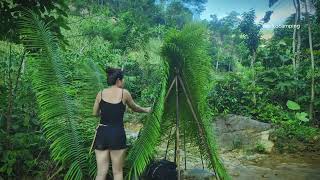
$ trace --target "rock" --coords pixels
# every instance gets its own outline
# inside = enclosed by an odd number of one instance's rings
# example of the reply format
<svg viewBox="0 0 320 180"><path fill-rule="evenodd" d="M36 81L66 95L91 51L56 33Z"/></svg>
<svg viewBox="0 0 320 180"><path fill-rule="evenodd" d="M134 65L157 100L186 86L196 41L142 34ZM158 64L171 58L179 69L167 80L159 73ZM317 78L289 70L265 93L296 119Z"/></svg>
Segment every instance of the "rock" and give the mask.
<svg viewBox="0 0 320 180"><path fill-rule="evenodd" d="M138 133L133 131L129 129L126 129L125 132L126 132L126 136L129 138L132 138L137 139L138 135Z"/></svg>
<svg viewBox="0 0 320 180"><path fill-rule="evenodd" d="M272 130L271 128L270 130L264 131L262 131L259 135L261 139L260 138L260 143L264 146L265 152L270 153L272 152L274 145L274 143L273 142L269 140L270 134Z"/></svg>
<svg viewBox="0 0 320 180"><path fill-rule="evenodd" d="M194 168L195 169L191 169L183 170L181 174L183 180L215 180L216 178L214 173L206 169Z"/></svg>
<svg viewBox="0 0 320 180"><path fill-rule="evenodd" d="M273 151L274 144L269 138L270 133L273 131L270 124L262 122L257 121L244 116L234 115L230 114L222 117L217 117L213 124L218 143L218 146L222 152L240 148L253 149L257 149L261 151L269 153Z"/></svg>
<svg viewBox="0 0 320 180"><path fill-rule="evenodd" d="M237 172L235 172L230 175L235 176L239 176L241 174Z"/></svg>
<svg viewBox="0 0 320 180"><path fill-rule="evenodd" d="M320 136L317 136L317 135L313 137L313 139L315 142L318 141Z"/></svg>

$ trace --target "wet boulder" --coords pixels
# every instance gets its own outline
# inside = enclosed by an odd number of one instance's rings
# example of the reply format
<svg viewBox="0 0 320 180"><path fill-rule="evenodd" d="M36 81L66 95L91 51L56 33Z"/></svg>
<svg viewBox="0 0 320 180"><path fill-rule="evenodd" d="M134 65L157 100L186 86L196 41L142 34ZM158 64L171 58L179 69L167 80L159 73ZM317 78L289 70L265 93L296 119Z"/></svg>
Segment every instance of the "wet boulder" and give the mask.
<svg viewBox="0 0 320 180"><path fill-rule="evenodd" d="M265 152L269 153L273 150L274 144L269 138L270 134L273 130L271 124L258 121L244 116L229 114L230 115L221 116L217 117L213 123L214 128L214 132L218 143L218 148L222 151L229 151L235 149L253 149L260 152Z"/></svg>

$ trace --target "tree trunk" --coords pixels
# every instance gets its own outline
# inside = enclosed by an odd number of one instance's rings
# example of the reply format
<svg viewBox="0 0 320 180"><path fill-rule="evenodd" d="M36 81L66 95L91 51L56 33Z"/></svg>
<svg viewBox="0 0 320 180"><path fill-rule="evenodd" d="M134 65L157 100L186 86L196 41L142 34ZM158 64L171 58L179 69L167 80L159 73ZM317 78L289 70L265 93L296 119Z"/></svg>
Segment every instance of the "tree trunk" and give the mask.
<svg viewBox="0 0 320 180"><path fill-rule="evenodd" d="M256 51L253 51L253 53L251 61L251 67L253 74L253 87L255 87L255 73L254 64L256 60ZM256 104L256 94L254 90L253 97L253 102L255 106Z"/></svg>
<svg viewBox="0 0 320 180"><path fill-rule="evenodd" d="M296 70L296 62L295 64L296 60L296 28L293 29L292 45L292 50L293 56L292 61L294 73ZM297 25L298 19L297 12L297 10L298 12L296 3L295 1L297 0L293 0L293 3L296 11L295 16L295 24L294 24L295 26L294 27L298 26Z"/></svg>
<svg viewBox="0 0 320 180"><path fill-rule="evenodd" d="M217 59L216 64L216 71L218 71L218 69L219 63Z"/></svg>
<svg viewBox="0 0 320 180"><path fill-rule="evenodd" d="M11 70L12 54L11 46L10 44L9 51L10 51L9 58L8 75L8 88L9 86L8 95L8 103L6 115L6 130L9 137L11 127L12 117L13 97L13 82L11 74Z"/></svg>
<svg viewBox="0 0 320 180"><path fill-rule="evenodd" d="M314 119L313 117L314 111L314 93L315 95L314 88L315 88L314 81L314 62L313 47L312 38L311 25L309 16L308 7L308 2L309 1L305 0L305 7L306 17L308 24L308 30L309 46L310 50L311 66L311 95L309 109L309 116L311 121L315 120Z"/></svg>
<svg viewBox="0 0 320 180"><path fill-rule="evenodd" d="M299 28L297 30L297 36L298 40L297 42L296 57L296 68L299 68L300 58L301 50L300 52L301 46L301 28L302 28L301 25L301 11L300 0L298 0L296 1L297 9L297 20L298 18L297 24L301 27Z"/></svg>
<svg viewBox="0 0 320 180"><path fill-rule="evenodd" d="M256 51L254 51L252 55L250 67L253 68L254 68L254 64L256 59Z"/></svg>

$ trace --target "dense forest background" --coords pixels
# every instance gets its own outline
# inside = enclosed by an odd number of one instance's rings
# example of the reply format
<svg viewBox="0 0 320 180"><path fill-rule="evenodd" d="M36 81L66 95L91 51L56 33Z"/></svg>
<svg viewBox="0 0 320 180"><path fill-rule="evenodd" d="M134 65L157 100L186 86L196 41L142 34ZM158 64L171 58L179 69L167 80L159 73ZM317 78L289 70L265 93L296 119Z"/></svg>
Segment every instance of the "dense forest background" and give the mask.
<svg viewBox="0 0 320 180"><path fill-rule="evenodd" d="M265 31L262 26L272 17L272 12L267 12L265 17L257 24L255 20L255 13L254 9L241 14L234 11L219 20L216 15L212 15L210 20L200 20L199 15L204 11L206 0L182 0L178 1L164 0L75 0L39 1L35 0L25 1L21 0L7 1L0 1L0 130L0 178L44 177L46 179L63 178L68 169L68 164L58 164L64 160L52 154L52 143L44 132L44 127L39 115L39 109L33 85L39 77L33 74L40 70L34 58L29 58L26 48L28 42L22 41L24 35L19 29L22 20L22 12L30 8L43 21L51 24L51 30L58 38L61 49L60 55L65 67L67 83L66 82L67 93L73 98L82 100L85 88L95 74L88 74L89 69L103 72L106 66L124 67L126 72L126 87L138 104L149 106L156 99L162 77L160 69L162 59L159 53L167 32L173 29L181 29L187 24L194 22L201 24L207 28L207 39L210 43L209 47L211 68L214 72L212 81L214 85L210 92L208 101L215 114L237 114L273 124L276 128L277 148L280 152L296 152L295 142L311 143L320 139L320 23L320 1L316 0L307 1L293 0L297 12L286 19L285 25L300 25L300 28L275 28L270 36L264 38ZM94 87L94 91L85 104L75 103L76 108L81 109L83 120L91 120L94 125L97 121L85 107L92 107L95 95L102 87ZM142 115L130 112L125 116L126 121L141 123ZM86 135L90 144L90 129L82 128ZM309 151L318 151L317 147L310 146ZM279 2L270 0L270 7ZM291 144L287 149L284 144Z"/></svg>

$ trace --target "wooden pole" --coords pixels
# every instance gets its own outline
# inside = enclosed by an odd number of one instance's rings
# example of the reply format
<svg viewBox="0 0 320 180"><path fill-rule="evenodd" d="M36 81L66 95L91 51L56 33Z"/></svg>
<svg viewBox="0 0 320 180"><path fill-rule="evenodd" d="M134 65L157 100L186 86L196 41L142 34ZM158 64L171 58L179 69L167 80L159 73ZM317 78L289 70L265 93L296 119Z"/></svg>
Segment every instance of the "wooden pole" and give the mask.
<svg viewBox="0 0 320 180"><path fill-rule="evenodd" d="M168 135L168 140L165 153L165 158L163 159L166 159L167 155L167 151L169 147L169 145L171 138L171 134L173 127L170 129L169 137Z"/></svg>
<svg viewBox="0 0 320 180"><path fill-rule="evenodd" d="M184 157L185 157L184 161L185 171L187 169L186 162L186 156L187 158L186 151L186 125L184 128L184 136L183 134L184 138Z"/></svg>
<svg viewBox="0 0 320 180"><path fill-rule="evenodd" d="M185 88L184 84L180 76L178 74L178 79L182 87L184 93L187 99L187 102L189 106L193 116L196 121L198 128L199 128L200 138L203 141L201 142L206 142L204 138L204 133L201 126L198 118L197 117L190 100ZM209 150L210 149L207 149L207 153L212 157L213 156ZM220 179L216 171L215 173L218 180ZM215 172L215 168L213 164L212 165Z"/></svg>
<svg viewBox="0 0 320 180"><path fill-rule="evenodd" d="M179 144L179 100L178 85L179 83L177 79L176 81L176 149L177 155L176 160L177 164L178 176L178 180L179 180L181 179L180 174L181 176L180 171L180 154L179 149L180 151ZM176 69L176 80L178 75L179 72L177 68Z"/></svg>
<svg viewBox="0 0 320 180"><path fill-rule="evenodd" d="M175 77L171 84L167 93L165 97L164 102L165 102L174 84L177 80L177 77Z"/></svg>

